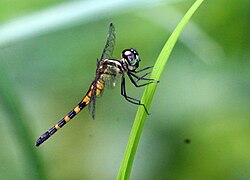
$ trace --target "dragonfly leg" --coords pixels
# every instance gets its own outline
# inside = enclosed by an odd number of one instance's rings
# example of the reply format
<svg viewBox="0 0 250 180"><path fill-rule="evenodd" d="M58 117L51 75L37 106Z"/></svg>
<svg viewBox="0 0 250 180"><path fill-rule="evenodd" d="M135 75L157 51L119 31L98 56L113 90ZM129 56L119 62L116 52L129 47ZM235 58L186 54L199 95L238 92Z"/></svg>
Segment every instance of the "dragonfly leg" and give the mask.
<svg viewBox="0 0 250 180"><path fill-rule="evenodd" d="M135 71L135 73L138 73L144 71L148 69L153 68L153 66L150 66L146 67L142 69Z"/></svg>
<svg viewBox="0 0 250 180"><path fill-rule="evenodd" d="M129 78L130 78L131 82L137 87L142 87L152 83L158 82L156 83L160 82L153 79L147 78L141 78L141 80L148 80L149 82L143 84L139 84L141 85L137 84L138 81L136 81L132 78L134 77L138 79L140 79L140 77L135 75L131 73L127 73Z"/></svg>
<svg viewBox="0 0 250 180"><path fill-rule="evenodd" d="M136 82L139 82L140 80L152 80L150 78L145 78L147 75L151 74L151 72L146 73L144 75L140 76L135 75L135 76L137 76L136 78L137 79ZM133 74L134 75L134 74ZM152 79L153 80L153 79Z"/></svg>
<svg viewBox="0 0 250 180"><path fill-rule="evenodd" d="M125 78L123 74L122 76L121 89L121 93L127 101L133 104L139 105L143 106L147 114L149 115L148 111L145 105L140 102L140 100L133 98L127 95L126 91L125 82Z"/></svg>
<svg viewBox="0 0 250 180"><path fill-rule="evenodd" d="M132 73L133 72L128 73L130 74L138 80L134 81L137 82L141 80L150 80L156 82L156 83L160 82L154 79L149 78L145 78L147 75L151 73L152 72L145 73L144 75L140 76L137 75ZM150 67L147 67L137 71L134 72L137 73L138 73L148 69L153 68L153 66L148 66Z"/></svg>
<svg viewBox="0 0 250 180"><path fill-rule="evenodd" d="M155 81L157 81L155 79L147 78L144 77L151 73L152 72L149 72L141 76L139 76L130 72L129 73L129 74L137 79L136 82L140 81L141 80Z"/></svg>

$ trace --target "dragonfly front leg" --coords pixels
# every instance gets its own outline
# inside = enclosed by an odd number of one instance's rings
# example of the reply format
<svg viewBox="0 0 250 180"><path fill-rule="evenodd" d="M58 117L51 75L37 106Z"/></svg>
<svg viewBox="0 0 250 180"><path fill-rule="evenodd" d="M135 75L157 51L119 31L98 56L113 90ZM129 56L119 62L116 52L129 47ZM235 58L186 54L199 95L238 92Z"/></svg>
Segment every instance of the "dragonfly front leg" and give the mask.
<svg viewBox="0 0 250 180"><path fill-rule="evenodd" d="M150 72L146 73L145 74L141 76L137 76L136 78L137 78L136 82L140 81L141 80L150 80L150 78L144 78L148 75L152 73ZM134 74L133 73L133 75L134 75ZM136 76L136 75L135 74L135 76Z"/></svg>
<svg viewBox="0 0 250 180"><path fill-rule="evenodd" d="M160 82L153 79L143 77L145 76L145 75L141 77L138 76L132 73L127 73L129 78L130 78L131 82L137 87L142 87L152 83L157 83ZM142 84L141 83L140 85L136 83L141 80L145 80L149 81L149 82ZM133 78L134 76L137 80L136 82Z"/></svg>
<svg viewBox="0 0 250 180"><path fill-rule="evenodd" d="M149 115L149 114L145 105L140 102L140 100L134 98L127 95L126 91L125 82L125 78L123 73L122 75L121 90L122 97L123 95L125 99L129 102L133 104L140 105L142 105L144 108L147 114Z"/></svg>
<svg viewBox="0 0 250 180"><path fill-rule="evenodd" d="M150 66L146 67L137 71L134 72L137 73L144 71L148 69L153 68L153 66Z"/></svg>
<svg viewBox="0 0 250 180"><path fill-rule="evenodd" d="M139 76L130 72L129 73L129 74L137 79L136 82L140 81L141 80L146 80L150 81L148 80L155 81L155 79L147 78L144 77L151 73L152 72L149 72L141 76Z"/></svg>

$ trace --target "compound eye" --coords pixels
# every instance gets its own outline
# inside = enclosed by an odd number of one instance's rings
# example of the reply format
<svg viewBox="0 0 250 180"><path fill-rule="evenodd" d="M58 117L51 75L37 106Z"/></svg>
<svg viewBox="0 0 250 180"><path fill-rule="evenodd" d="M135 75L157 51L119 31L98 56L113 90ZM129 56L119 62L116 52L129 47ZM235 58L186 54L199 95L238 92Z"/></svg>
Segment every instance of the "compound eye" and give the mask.
<svg viewBox="0 0 250 180"><path fill-rule="evenodd" d="M125 51L123 53L123 58L125 58L128 62L130 65L135 65L137 61L136 60L134 53L129 50Z"/></svg>
<svg viewBox="0 0 250 180"><path fill-rule="evenodd" d="M130 55L128 56L127 57L130 62L133 62L135 59L134 55Z"/></svg>

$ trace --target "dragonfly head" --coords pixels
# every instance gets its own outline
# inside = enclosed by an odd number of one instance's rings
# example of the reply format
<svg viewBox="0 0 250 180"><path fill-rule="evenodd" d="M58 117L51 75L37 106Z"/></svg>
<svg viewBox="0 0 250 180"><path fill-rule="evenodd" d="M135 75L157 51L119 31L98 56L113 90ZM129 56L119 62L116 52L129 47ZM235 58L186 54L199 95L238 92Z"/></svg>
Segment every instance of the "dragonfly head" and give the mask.
<svg viewBox="0 0 250 180"><path fill-rule="evenodd" d="M133 71L139 67L139 63L140 59L138 52L134 49L133 48L129 49L126 49L122 51L122 58L124 59L128 66L128 69L131 71Z"/></svg>

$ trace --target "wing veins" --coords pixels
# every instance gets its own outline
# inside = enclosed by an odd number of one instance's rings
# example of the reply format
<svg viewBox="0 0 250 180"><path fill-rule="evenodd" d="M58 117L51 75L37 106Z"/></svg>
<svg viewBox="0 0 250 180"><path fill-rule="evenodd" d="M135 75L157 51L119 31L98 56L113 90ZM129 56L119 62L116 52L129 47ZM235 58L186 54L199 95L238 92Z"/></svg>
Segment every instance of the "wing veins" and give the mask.
<svg viewBox="0 0 250 180"><path fill-rule="evenodd" d="M107 37L106 43L102 54L100 60L108 59L111 58L114 50L115 41L116 39L115 28L113 24L114 23L110 23L109 30Z"/></svg>

